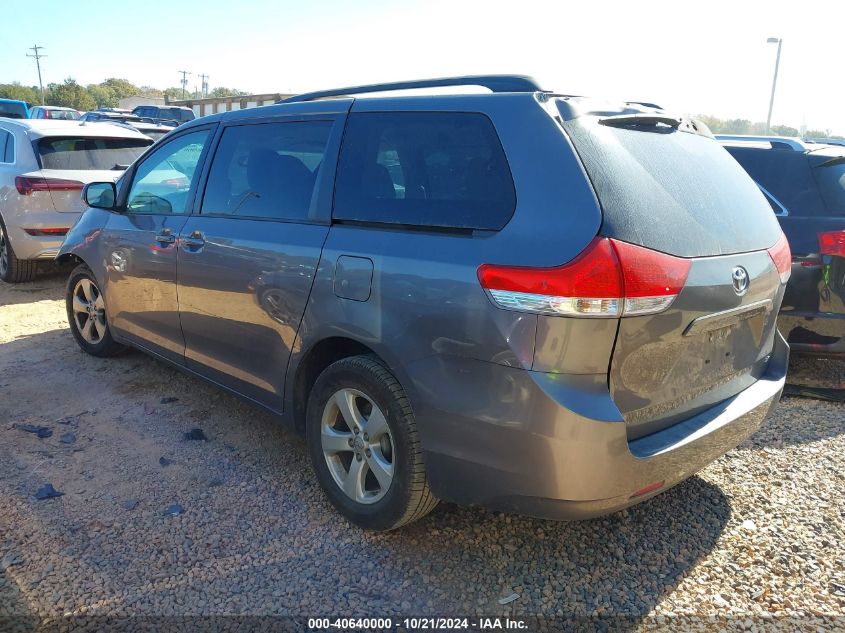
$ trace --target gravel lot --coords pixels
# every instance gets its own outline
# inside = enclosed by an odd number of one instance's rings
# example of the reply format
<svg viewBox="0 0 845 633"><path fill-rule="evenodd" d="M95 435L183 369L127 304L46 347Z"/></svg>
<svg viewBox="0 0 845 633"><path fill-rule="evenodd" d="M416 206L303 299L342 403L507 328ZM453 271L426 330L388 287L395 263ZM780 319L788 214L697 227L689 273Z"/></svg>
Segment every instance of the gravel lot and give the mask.
<svg viewBox="0 0 845 633"><path fill-rule="evenodd" d="M105 360L87 357L74 344L64 319L64 273L54 273L22 286L0 285L0 616L83 614L316 614L366 615L483 613L496 614L760 615L766 613L845 615L845 404L795 397L785 398L775 414L752 439L682 485L634 509L591 522L564 524L443 504L427 518L399 532L383 535L363 533L335 515L313 480L302 438L279 428L270 415L136 352ZM798 361L793 374L806 384L845 385L845 364L829 361ZM32 495L48 481L65 496L39 501ZM44 439L14 426L24 424L49 427L53 435ZM185 441L181 434L198 426L209 441ZM498 601L514 592L520 597L504 607ZM178 516L164 516L174 503L184 510Z"/></svg>

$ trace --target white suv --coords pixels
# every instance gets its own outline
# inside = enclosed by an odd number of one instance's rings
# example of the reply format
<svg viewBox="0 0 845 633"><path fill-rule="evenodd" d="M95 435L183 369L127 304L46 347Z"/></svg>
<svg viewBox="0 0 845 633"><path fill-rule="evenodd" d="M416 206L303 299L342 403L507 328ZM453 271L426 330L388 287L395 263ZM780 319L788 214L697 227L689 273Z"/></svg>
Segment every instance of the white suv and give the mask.
<svg viewBox="0 0 845 633"><path fill-rule="evenodd" d="M80 196L83 186L91 181L116 180L123 172L153 141L135 130L103 123L81 123L73 121L30 119L17 120L0 118L0 280L15 283L31 280L36 272L36 260L53 260L65 235L85 208Z"/></svg>

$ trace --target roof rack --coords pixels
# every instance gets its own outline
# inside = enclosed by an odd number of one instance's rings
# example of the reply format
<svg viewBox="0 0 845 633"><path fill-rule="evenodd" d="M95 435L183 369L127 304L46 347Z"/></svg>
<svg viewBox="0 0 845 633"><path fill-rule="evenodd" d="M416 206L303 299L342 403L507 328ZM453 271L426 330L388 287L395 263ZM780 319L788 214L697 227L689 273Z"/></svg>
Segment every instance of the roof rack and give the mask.
<svg viewBox="0 0 845 633"><path fill-rule="evenodd" d="M806 146L798 139L788 137L768 136L740 135L730 135L716 134L715 138L720 141L746 142L769 143L772 149L787 149L800 152L806 151Z"/></svg>
<svg viewBox="0 0 845 633"><path fill-rule="evenodd" d="M528 76L516 75L476 75L474 76L452 77L366 85L304 93L280 100L276 103L289 103L310 101L324 98L369 93L452 86L478 86L486 88L495 93L510 92L544 92L535 79Z"/></svg>

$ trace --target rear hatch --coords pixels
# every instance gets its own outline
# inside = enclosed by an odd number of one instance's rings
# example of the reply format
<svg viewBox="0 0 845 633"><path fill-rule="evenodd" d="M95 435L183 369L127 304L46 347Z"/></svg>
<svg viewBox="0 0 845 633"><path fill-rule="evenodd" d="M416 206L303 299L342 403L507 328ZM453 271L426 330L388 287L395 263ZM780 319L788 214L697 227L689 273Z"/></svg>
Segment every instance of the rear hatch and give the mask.
<svg viewBox="0 0 845 633"><path fill-rule="evenodd" d="M35 141L41 167L40 171L28 175L34 178L32 185L38 191L49 191L56 210L62 212L81 212L86 208L79 195L83 186L91 182L116 181L130 164L152 143L151 139L108 137L63 137L43 137Z"/></svg>
<svg viewBox="0 0 845 633"><path fill-rule="evenodd" d="M687 273L668 308L651 315L625 310L620 320L609 371L609 384L614 400L625 418L631 440L652 433L728 398L748 387L764 372L773 344L777 312L782 296L782 281L788 274L788 248L772 210L753 181L717 142L696 132L688 123L651 113L606 113L575 116L563 105L561 122L579 155L596 192L603 214L602 236L623 247L630 243L648 250L616 248L624 265L643 254L655 254L655 261L675 262Z"/></svg>

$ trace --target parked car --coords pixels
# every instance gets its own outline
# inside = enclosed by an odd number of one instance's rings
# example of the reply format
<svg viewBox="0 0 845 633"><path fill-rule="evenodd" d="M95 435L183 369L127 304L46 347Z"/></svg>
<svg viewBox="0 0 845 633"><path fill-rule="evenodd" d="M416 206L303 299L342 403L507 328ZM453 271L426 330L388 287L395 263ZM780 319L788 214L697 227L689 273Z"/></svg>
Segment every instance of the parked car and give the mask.
<svg viewBox="0 0 845 633"><path fill-rule="evenodd" d="M30 109L29 118L36 119L78 120L80 119L80 115L79 111L68 107L50 106L35 106Z"/></svg>
<svg viewBox="0 0 845 633"><path fill-rule="evenodd" d="M0 99L0 117L15 119L24 119L29 118L29 106L25 101L6 99Z"/></svg>
<svg viewBox="0 0 845 633"><path fill-rule="evenodd" d="M155 141L161 138L176 127L175 123L168 125L154 122L152 119L139 117L137 115L114 112L91 111L82 115L81 120L87 122L101 122L118 124L128 126L141 132Z"/></svg>
<svg viewBox="0 0 845 633"><path fill-rule="evenodd" d="M779 317L779 327L794 352L818 356L845 357L845 146L801 142L797 139L778 137L719 136L720 142L761 187L769 200L789 241L793 256L792 272Z"/></svg>
<svg viewBox="0 0 845 633"><path fill-rule="evenodd" d="M52 260L56 255L65 235L85 208L79 196L84 184L92 181L115 180L153 141L136 131L110 125L86 126L73 121L28 119L22 120L0 119L0 280L10 283L29 281L35 276L37 260Z"/></svg>
<svg viewBox="0 0 845 633"><path fill-rule="evenodd" d="M194 113L190 108L178 106L164 106L146 105L144 106L138 106L133 109L132 113L140 117L146 117L152 119L157 122L166 121L174 121L179 124L191 121L196 118Z"/></svg>
<svg viewBox="0 0 845 633"><path fill-rule="evenodd" d="M105 357L132 345L268 408L305 433L316 478L335 507L357 525L383 531L425 516L440 499L559 519L580 519L615 511L653 496L690 476L752 434L776 403L784 385L788 348L775 325L791 263L786 240L761 191L719 144L682 119L638 104L612 104L548 93L526 76L487 76L369 86L300 95L274 106L217 114L184 124L133 165L120 182L90 183L82 193L90 207L68 235L57 259L78 263L67 284L70 330L83 351ZM469 85L487 86L491 94L367 97L370 92Z"/></svg>

